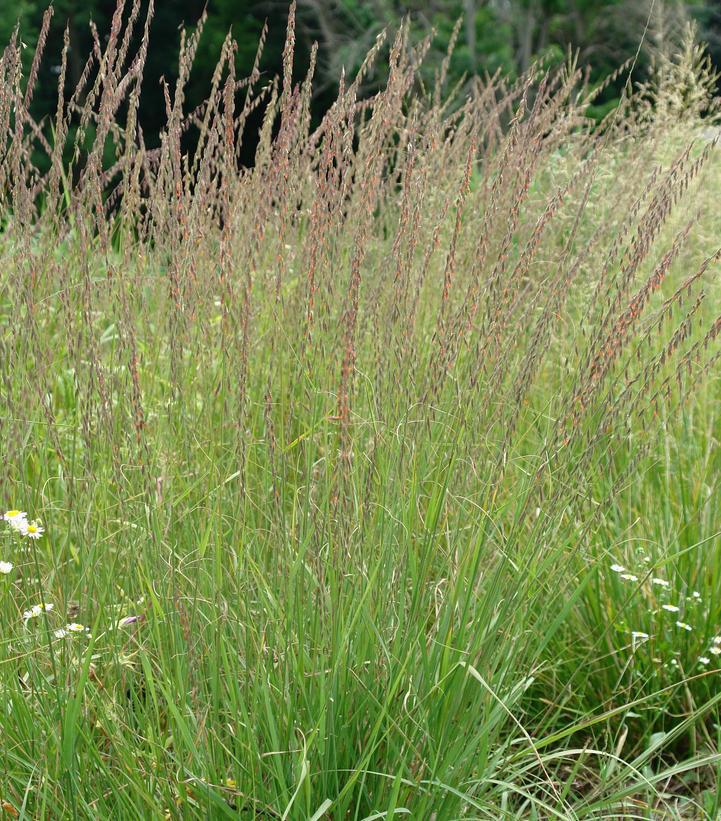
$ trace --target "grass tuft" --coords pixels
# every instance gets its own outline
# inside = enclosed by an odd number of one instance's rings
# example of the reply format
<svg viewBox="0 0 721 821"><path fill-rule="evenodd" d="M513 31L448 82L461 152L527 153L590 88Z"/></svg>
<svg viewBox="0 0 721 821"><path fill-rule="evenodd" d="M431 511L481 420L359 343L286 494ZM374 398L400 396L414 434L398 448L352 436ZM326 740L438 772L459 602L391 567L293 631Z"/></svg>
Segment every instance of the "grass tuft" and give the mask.
<svg viewBox="0 0 721 821"><path fill-rule="evenodd" d="M3 810L21 818L277 818L281 819L715 817L721 812L718 677L721 669L720 416L719 170L710 69L689 35L676 59L660 60L653 82L628 88L620 106L598 125L586 115L596 96L573 59L557 71L535 66L522 79L477 78L466 99L445 88L446 62L433 89L418 80L428 41L414 42L407 24L372 49L357 78L341 77L338 97L316 127L310 115L315 57L305 78L293 75L294 3L291 7L281 78L261 73L263 33L253 74L236 78L232 35L227 37L206 103L188 113L183 97L204 22L182 36L178 81L165 89L167 124L156 147L146 146L137 118L152 15L121 4L73 89L66 75L68 40L61 56L56 120L35 123L31 105L50 12L26 79L16 33L0 59L0 360L4 519L0 539L0 709ZM358 92L379 51L389 49L387 85L367 100ZM237 160L250 116L263 114L253 166Z"/></svg>

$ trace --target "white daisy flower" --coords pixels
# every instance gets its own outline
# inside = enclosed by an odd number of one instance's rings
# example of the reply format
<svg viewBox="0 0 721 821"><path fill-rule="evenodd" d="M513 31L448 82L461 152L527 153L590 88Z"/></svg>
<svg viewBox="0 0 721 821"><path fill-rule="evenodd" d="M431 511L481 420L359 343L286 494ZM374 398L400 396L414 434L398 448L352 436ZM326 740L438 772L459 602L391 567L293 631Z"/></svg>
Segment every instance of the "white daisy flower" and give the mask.
<svg viewBox="0 0 721 821"><path fill-rule="evenodd" d="M716 644L709 648L709 651L712 655L717 656L721 654L721 646L720 646Z"/></svg>
<svg viewBox="0 0 721 821"><path fill-rule="evenodd" d="M638 577L636 575L628 573L623 573L620 577L621 579L634 582L638 581Z"/></svg>
<svg viewBox="0 0 721 821"><path fill-rule="evenodd" d="M701 665L707 665L710 663L710 659L708 657L704 656L699 656L698 660Z"/></svg>
<svg viewBox="0 0 721 821"><path fill-rule="evenodd" d="M693 591L692 594L692 598L700 601L701 600L701 596L699 592L697 591Z"/></svg>
<svg viewBox="0 0 721 821"><path fill-rule="evenodd" d="M23 615L23 619L27 621L28 620L40 616L44 612L50 612L55 606L51 603L46 603L44 606L39 604L34 605L28 610L24 611Z"/></svg>
<svg viewBox="0 0 721 821"><path fill-rule="evenodd" d="M15 531L22 531L27 521L27 515L24 511L13 509L5 512L2 519L9 524Z"/></svg>
<svg viewBox="0 0 721 821"><path fill-rule="evenodd" d="M669 612L679 612L679 607L674 605L668 604L664 604L661 608Z"/></svg>
<svg viewBox="0 0 721 821"><path fill-rule="evenodd" d="M66 625L67 631L74 633L82 633L88 629L83 624L74 622Z"/></svg>
<svg viewBox="0 0 721 821"><path fill-rule="evenodd" d="M654 577L652 580L652 584L666 588L670 587L669 586L669 582L663 579L658 577Z"/></svg>
<svg viewBox="0 0 721 821"><path fill-rule="evenodd" d="M39 539L44 532L44 528L39 525L35 522L29 523L26 522L20 532L25 536L32 539Z"/></svg>
<svg viewBox="0 0 721 821"><path fill-rule="evenodd" d="M0 574L9 574L12 570L14 565L10 562L4 561L0 561Z"/></svg>
<svg viewBox="0 0 721 821"><path fill-rule="evenodd" d="M721 644L721 636L714 636L712 640L714 644Z"/></svg>
<svg viewBox="0 0 721 821"><path fill-rule="evenodd" d="M74 622L65 625L65 627L54 631L54 635L58 638L63 638L69 635L73 634L88 633L89 628L82 624Z"/></svg>
<svg viewBox="0 0 721 821"><path fill-rule="evenodd" d="M691 625L688 624L680 621L676 621L676 626L682 629L689 631L693 630L692 629Z"/></svg>
<svg viewBox="0 0 721 821"><path fill-rule="evenodd" d="M612 564L610 568L613 572L621 573L625 571L625 567L619 564Z"/></svg>

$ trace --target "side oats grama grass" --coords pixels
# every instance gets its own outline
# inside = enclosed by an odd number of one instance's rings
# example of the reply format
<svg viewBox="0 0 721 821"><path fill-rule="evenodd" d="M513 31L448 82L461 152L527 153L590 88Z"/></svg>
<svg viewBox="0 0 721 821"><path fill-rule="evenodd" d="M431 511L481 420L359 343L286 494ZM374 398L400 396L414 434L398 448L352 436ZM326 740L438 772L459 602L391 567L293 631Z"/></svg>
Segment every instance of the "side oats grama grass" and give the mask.
<svg viewBox="0 0 721 821"><path fill-rule="evenodd" d="M618 107L598 124L586 115L597 94L574 59L512 79L494 75L447 89L448 56L430 87L419 78L429 41L415 39L408 23L376 43L356 76L341 77L337 98L317 125L311 116L315 50L306 76L294 74L295 5L290 8L282 77L262 71L264 30L251 76L236 77L232 34L225 41L205 104L189 111L183 97L204 23L182 34L178 80L164 87L167 121L156 146L147 145L137 121L153 11L121 4L72 89L68 72L68 36L61 56L44 54L51 11L28 66L15 33L0 59L0 359L3 523L0 541L0 797L5 812L27 818L199 818L366 819L716 817L719 811L721 616L719 336L721 316L715 77L689 34L640 87L631 75ZM60 59L56 114L52 121L33 119L32 100L41 59ZM389 69L381 89L369 96L365 81L381 53ZM239 164L242 142L258 142L252 166Z"/></svg>

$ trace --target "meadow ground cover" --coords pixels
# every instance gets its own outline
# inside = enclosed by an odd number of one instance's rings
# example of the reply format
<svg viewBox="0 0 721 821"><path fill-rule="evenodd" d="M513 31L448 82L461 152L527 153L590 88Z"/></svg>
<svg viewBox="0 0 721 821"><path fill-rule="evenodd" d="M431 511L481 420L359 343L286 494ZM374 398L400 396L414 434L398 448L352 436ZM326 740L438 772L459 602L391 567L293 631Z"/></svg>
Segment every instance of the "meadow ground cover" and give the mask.
<svg viewBox="0 0 721 821"><path fill-rule="evenodd" d="M159 148L147 147L136 123L150 30L135 2L96 43L77 88L66 91L67 46L60 58L56 121L35 123L29 110L45 37L26 72L18 35L0 61L0 357L3 521L0 537L0 799L5 814L25 818L488 818L717 818L721 805L721 522L720 513L721 339L719 159L708 129L715 122L714 77L690 37L640 88L631 81L619 108L598 125L585 116L596 95L573 60L551 72L539 66L521 80L477 79L466 94L445 87L446 63L430 89L417 79L427 42L413 42L408 25L373 49L357 78L341 78L337 101L311 129L312 74L294 78L292 7L281 78L264 77L260 53L251 77L235 77L232 36L227 38L206 105L185 112L182 97L203 24L183 38L179 81L166 91L167 123ZM367 100L358 90L382 48L389 49L390 73L383 89ZM237 150L255 113L263 116L254 166L240 168Z"/></svg>

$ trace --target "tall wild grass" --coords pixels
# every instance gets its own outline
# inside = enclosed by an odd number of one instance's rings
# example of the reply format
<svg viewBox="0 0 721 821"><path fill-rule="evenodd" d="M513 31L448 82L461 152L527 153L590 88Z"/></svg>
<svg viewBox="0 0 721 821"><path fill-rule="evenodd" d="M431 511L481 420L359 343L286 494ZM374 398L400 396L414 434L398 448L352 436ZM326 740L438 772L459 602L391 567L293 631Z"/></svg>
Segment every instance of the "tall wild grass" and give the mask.
<svg viewBox="0 0 721 821"><path fill-rule="evenodd" d="M262 73L263 33L253 74L236 77L233 36L226 38L206 103L189 111L183 95L204 23L182 34L178 81L165 89L167 123L157 146L147 146L137 119L153 11L120 2L107 37L98 32L77 88L68 88L68 37L62 55L44 55L50 11L28 70L17 33L0 60L0 346L3 531L0 560L0 798L6 814L28 818L472 818L718 817L721 614L719 335L721 315L715 77L690 37L639 87L629 65L621 104L600 124L586 116L597 95L574 60L511 81L497 74L447 89L448 55L431 88L419 80L428 41L415 42L408 24L374 46L356 77L340 77L337 99L316 128L311 117L315 52L306 76L294 75L294 4L290 9L282 77ZM60 60L55 121L34 121L32 100L41 59ZM382 50L390 66L383 90L367 98L361 92ZM239 165L241 143L258 138L253 167ZM261 113L259 135L245 132Z"/></svg>

